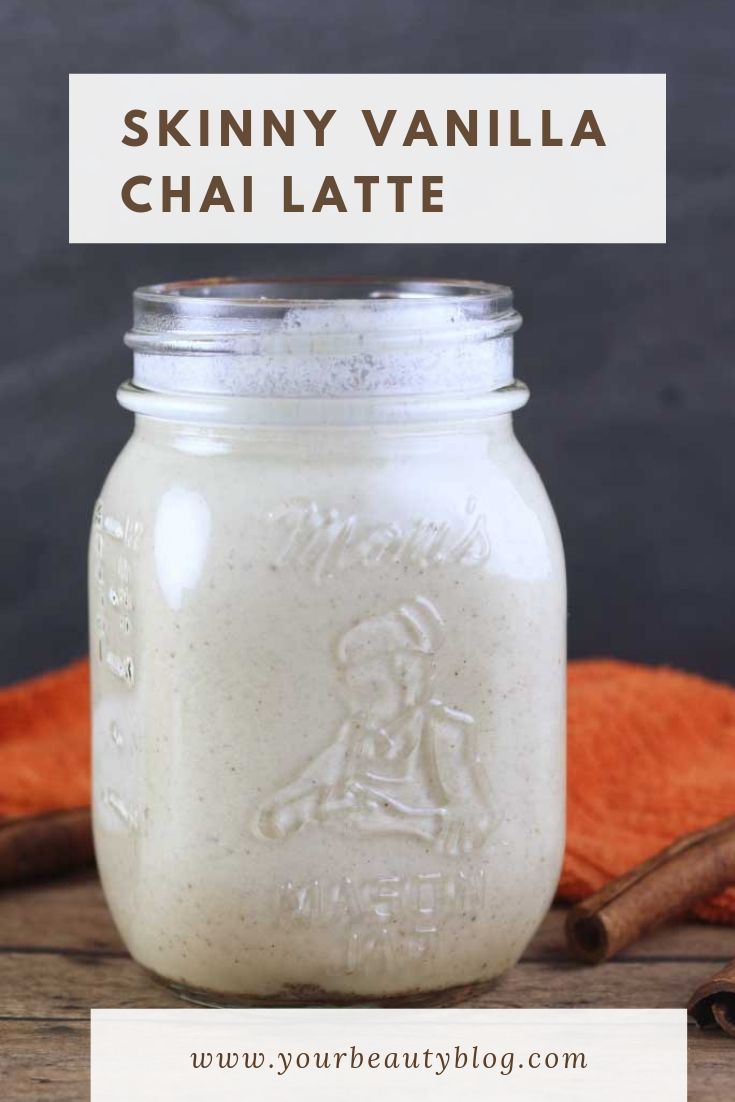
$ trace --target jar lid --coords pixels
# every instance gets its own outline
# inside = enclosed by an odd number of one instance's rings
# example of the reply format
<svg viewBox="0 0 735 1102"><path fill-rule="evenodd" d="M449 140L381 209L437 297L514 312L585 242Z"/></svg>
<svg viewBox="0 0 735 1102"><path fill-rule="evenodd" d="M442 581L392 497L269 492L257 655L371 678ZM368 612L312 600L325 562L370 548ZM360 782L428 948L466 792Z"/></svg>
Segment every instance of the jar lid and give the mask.
<svg viewBox="0 0 735 1102"><path fill-rule="evenodd" d="M323 397L351 395L470 394L494 390L512 382L512 334L522 323L508 286L464 280L398 280L347 278L248 282L237 278L213 278L142 287L134 292L134 324L124 341L134 352L134 384L143 389L167 392L253 396Z"/></svg>

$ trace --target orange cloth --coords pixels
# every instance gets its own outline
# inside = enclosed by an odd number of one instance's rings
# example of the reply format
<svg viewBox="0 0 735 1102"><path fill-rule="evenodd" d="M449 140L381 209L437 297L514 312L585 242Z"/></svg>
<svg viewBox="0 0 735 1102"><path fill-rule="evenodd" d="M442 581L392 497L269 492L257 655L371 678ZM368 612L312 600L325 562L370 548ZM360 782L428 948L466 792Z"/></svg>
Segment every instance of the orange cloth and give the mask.
<svg viewBox="0 0 735 1102"><path fill-rule="evenodd" d="M570 662L568 681L568 822L567 847L559 892L560 898L576 900L596 890L681 836L735 813L735 689L688 673L609 660ZM711 921L735 923L735 886L715 899L696 906L695 913Z"/></svg>
<svg viewBox="0 0 735 1102"><path fill-rule="evenodd" d="M569 900L581 898L662 848L678 836L735 813L735 689L693 675L664 668L650 668L612 660L570 662L568 714L569 767L567 848L558 896ZM85 806L89 801L88 663L82 660L66 668L0 691L0 815L22 815L54 808ZM701 918L735 924L735 887L696 909Z"/></svg>
<svg viewBox="0 0 735 1102"><path fill-rule="evenodd" d="M90 800L90 742L88 660L80 660L67 667L0 690L0 816L20 816L55 809L66 809L87 806Z"/></svg>

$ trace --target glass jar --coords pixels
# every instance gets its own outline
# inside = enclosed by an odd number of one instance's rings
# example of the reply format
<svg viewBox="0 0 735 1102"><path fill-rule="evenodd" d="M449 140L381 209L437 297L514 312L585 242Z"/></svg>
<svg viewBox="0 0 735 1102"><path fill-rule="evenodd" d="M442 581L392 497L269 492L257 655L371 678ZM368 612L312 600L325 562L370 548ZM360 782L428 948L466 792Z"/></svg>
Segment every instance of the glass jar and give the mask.
<svg viewBox="0 0 735 1102"><path fill-rule="evenodd" d="M103 888L121 934L135 960L190 999L214 1005L412 1001L496 977L517 960L552 900L562 857L564 818L565 585L562 549L554 516L541 482L513 433L511 413L525 403L527 390L512 378L512 335L520 323L508 288L483 283L352 281L249 284L233 280L207 280L139 289L135 294L134 375L119 391L120 403L135 414L135 430L107 478L94 514L90 558L95 840Z"/></svg>

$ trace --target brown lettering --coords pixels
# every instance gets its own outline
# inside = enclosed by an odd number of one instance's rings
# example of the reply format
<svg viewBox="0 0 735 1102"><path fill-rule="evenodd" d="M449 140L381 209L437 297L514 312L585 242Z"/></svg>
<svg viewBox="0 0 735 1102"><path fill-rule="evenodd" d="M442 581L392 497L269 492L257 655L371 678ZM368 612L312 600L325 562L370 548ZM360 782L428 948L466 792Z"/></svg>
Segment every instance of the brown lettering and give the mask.
<svg viewBox="0 0 735 1102"><path fill-rule="evenodd" d="M274 131L285 146L294 146L294 112L291 108L285 112L286 119L284 124L273 110L265 110L263 123L264 131L264 146L272 146Z"/></svg>
<svg viewBox="0 0 735 1102"><path fill-rule="evenodd" d="M380 127L376 126L372 111L363 109L362 112L375 145L382 147L387 137L397 112L393 109L388 110Z"/></svg>
<svg viewBox="0 0 735 1102"><path fill-rule="evenodd" d="M347 209L335 179L333 176L326 176L321 186L313 207L313 213L320 213L325 206L335 206L340 213L346 213Z"/></svg>
<svg viewBox="0 0 735 1102"><path fill-rule="evenodd" d="M242 122L238 123L231 111L223 109L220 120L220 144L225 147L229 146L231 131L241 146L251 146L251 111L247 110L242 110Z"/></svg>
<svg viewBox="0 0 735 1102"><path fill-rule="evenodd" d="M165 213L171 213L171 200L181 198L181 211L184 213L190 213L190 176L183 176L181 179L181 189L174 189L172 186L172 178L169 176L163 176L162 181L162 211Z"/></svg>
<svg viewBox="0 0 735 1102"><path fill-rule="evenodd" d="M386 179L388 184L393 184L395 188L395 211L402 214L405 210L404 194L405 196L405 186L413 181L411 176L388 176Z"/></svg>
<svg viewBox="0 0 735 1102"><path fill-rule="evenodd" d="M147 111L139 109L134 109L127 112L124 117L125 125L137 135L133 138L128 135L124 135L122 139L122 143L128 146L140 146L146 143L148 136L147 129L134 120L139 119L145 119Z"/></svg>
<svg viewBox="0 0 735 1102"><path fill-rule="evenodd" d="M422 140L427 141L430 146L438 146L437 140L430 125L426 112L422 110L416 110L410 124L403 142L404 147L411 146L415 141Z"/></svg>
<svg viewBox="0 0 735 1102"><path fill-rule="evenodd" d="M510 111L510 144L512 147L531 146L531 138L522 138L519 133L519 119L520 113L516 108Z"/></svg>
<svg viewBox="0 0 735 1102"><path fill-rule="evenodd" d="M460 133L466 144L473 146L477 145L478 112L474 109L469 111L466 124L457 110L448 110L447 115L447 146L456 146L456 132Z"/></svg>
<svg viewBox="0 0 735 1102"><path fill-rule="evenodd" d="M443 194L443 176L424 176L422 180L422 211L426 213L443 211L443 204L442 200Z"/></svg>
<svg viewBox="0 0 735 1102"><path fill-rule="evenodd" d="M492 147L498 147L499 123L499 113L497 109L491 109L489 112L489 145Z"/></svg>
<svg viewBox="0 0 735 1102"><path fill-rule="evenodd" d="M204 198L200 207L200 213L205 213L209 211L212 206L222 206L228 213L234 213L234 207L231 201L223 180L221 176L213 176L207 188Z"/></svg>
<svg viewBox="0 0 735 1102"><path fill-rule="evenodd" d="M180 109L170 119L167 110L159 110L159 139L158 144L163 147L167 146L169 137L173 138L176 143L180 146L190 146L189 142L177 129L178 125L188 113L188 109Z"/></svg>
<svg viewBox="0 0 735 1102"><path fill-rule="evenodd" d="M125 182L122 188L121 195L124 205L130 210L137 213L143 213L151 211L152 207L150 203L140 203L134 200L132 196L132 189L140 185L150 185L152 179L147 176L134 176Z"/></svg>
<svg viewBox="0 0 735 1102"><path fill-rule="evenodd" d="M327 126L336 113L336 109L329 109L320 118L314 111L309 109L304 111L305 116L314 128L316 136L315 144L319 147L324 146L324 134Z"/></svg>
<svg viewBox="0 0 735 1102"><path fill-rule="evenodd" d="M293 178L290 176L284 176L284 197L283 208L285 213L304 212L304 204L297 204L293 202Z"/></svg>
<svg viewBox="0 0 735 1102"><path fill-rule="evenodd" d="M545 108L542 112L542 146L563 146L563 139L559 138L555 138L551 136L551 111Z"/></svg>
<svg viewBox="0 0 735 1102"><path fill-rule="evenodd" d="M370 213L372 209L371 200L372 202L372 185L379 183L379 176L354 176L354 182L362 186L362 211L365 213Z"/></svg>
<svg viewBox="0 0 735 1102"><path fill-rule="evenodd" d="M581 141L589 139L594 141L597 146L605 146L606 144L593 111L588 109L583 112L571 143L572 146L579 146Z"/></svg>
<svg viewBox="0 0 735 1102"><path fill-rule="evenodd" d="M199 145L205 147L209 145L209 113L207 109L201 109L199 113L200 117L199 136Z"/></svg>

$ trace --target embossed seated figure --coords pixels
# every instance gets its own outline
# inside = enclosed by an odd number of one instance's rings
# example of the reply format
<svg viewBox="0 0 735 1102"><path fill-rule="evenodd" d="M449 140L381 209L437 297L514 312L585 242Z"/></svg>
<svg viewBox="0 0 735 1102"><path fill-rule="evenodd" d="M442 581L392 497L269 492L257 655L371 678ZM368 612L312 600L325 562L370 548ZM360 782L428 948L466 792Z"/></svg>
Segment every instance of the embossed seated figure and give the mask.
<svg viewBox="0 0 735 1102"><path fill-rule="evenodd" d="M255 828L259 836L278 841L313 824L341 826L372 833L399 833L413 835L430 843L438 851L451 854L467 853L482 844L490 828L487 775L477 753L473 717L435 700L432 691L444 630L443 621L431 601L419 596L380 616L361 620L344 634L337 645L337 660L349 714L334 740L300 774L260 807Z"/></svg>

